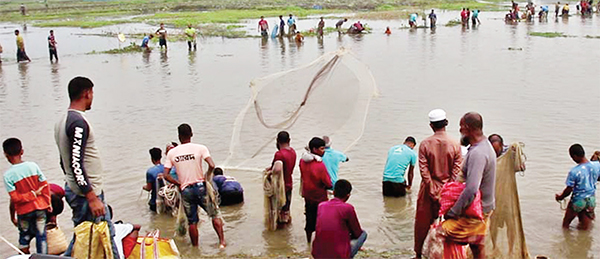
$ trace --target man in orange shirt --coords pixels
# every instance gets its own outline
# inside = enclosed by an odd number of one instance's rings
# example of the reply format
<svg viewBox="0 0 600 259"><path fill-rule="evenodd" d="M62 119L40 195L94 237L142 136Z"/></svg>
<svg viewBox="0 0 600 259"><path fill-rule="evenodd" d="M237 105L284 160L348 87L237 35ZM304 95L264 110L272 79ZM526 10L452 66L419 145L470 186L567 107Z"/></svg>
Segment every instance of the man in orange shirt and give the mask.
<svg viewBox="0 0 600 259"><path fill-rule="evenodd" d="M440 206L439 199L442 186L450 180L455 179L460 171L462 162L461 148L458 142L450 138L446 133L446 127L448 124L445 111L436 108L429 113L430 126L435 133L421 142L419 149L418 159L422 180L418 195L414 234L416 258L421 258L423 244L429 230L430 226L438 216Z"/></svg>

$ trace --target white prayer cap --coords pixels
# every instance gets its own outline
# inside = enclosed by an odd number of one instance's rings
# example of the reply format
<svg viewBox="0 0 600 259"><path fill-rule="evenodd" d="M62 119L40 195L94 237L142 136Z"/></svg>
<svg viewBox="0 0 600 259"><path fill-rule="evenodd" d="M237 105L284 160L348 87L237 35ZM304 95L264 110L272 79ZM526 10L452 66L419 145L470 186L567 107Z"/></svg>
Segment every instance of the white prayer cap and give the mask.
<svg viewBox="0 0 600 259"><path fill-rule="evenodd" d="M430 110L429 116L428 114L430 122L436 122L441 121L446 119L446 113L444 110L440 109L435 109L431 111Z"/></svg>

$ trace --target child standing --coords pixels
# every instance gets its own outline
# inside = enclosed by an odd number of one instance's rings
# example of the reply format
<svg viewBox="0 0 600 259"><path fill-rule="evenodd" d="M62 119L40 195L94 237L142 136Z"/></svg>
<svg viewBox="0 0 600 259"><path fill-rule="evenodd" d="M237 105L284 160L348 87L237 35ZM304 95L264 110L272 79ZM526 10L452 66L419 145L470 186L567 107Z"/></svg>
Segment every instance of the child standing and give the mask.
<svg viewBox="0 0 600 259"><path fill-rule="evenodd" d="M16 210L17 218L11 212L11 221L19 228L19 247L24 253L29 254L29 245L34 236L36 239L36 245L37 253L46 255L47 251L46 233L45 229L47 220L46 215L47 211L51 210L50 201L50 190L46 178L37 164L30 162L26 162L22 160L23 151L21 141L16 138L8 138L3 143L3 148L5 156L12 165L4 174L4 179L5 187L9 193L10 199Z"/></svg>

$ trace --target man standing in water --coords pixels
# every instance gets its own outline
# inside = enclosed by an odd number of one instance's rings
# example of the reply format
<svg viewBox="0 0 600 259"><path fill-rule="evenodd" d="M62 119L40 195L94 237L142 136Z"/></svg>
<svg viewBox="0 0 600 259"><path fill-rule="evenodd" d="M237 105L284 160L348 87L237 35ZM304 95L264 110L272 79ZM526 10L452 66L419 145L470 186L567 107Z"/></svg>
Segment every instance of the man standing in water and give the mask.
<svg viewBox="0 0 600 259"><path fill-rule="evenodd" d="M414 230L415 249L416 258L421 258L423 244L431 225L437 217L440 206L439 200L442 187L447 181L454 180L460 171L462 160L460 144L446 135L446 127L448 124L445 111L436 108L429 113L430 126L435 133L421 142L419 149L419 166L422 179L418 196Z"/></svg>
<svg viewBox="0 0 600 259"><path fill-rule="evenodd" d="M460 132L462 136L461 142L469 145L468 152L466 156L462 171L465 181L465 187L453 206L444 216L445 220L442 224L443 229L447 235L447 239L456 243L469 244L474 258L486 258L484 246L488 220L490 215L495 208L495 188L496 154L491 144L483 133L483 120L481 115L475 112L469 112L462 117L460 123ZM484 220L469 218L463 216L463 212L468 208L474 200L476 195L480 190Z"/></svg>
<svg viewBox="0 0 600 259"><path fill-rule="evenodd" d="M53 56L58 62L57 50L56 46L57 44L57 42L56 42L53 30L50 30L50 34L48 37L48 45L50 57L51 64L53 60Z"/></svg>
<svg viewBox="0 0 600 259"><path fill-rule="evenodd" d="M264 38L268 37L268 31L269 27L267 22L268 21L264 20L264 16L262 16L261 15L260 20L258 23L258 29L261 34L262 37Z"/></svg>
<svg viewBox="0 0 600 259"><path fill-rule="evenodd" d="M555 17L558 17L560 10L560 2L557 2L555 5Z"/></svg>
<svg viewBox="0 0 600 259"><path fill-rule="evenodd" d="M331 189L333 187L328 173L324 163L322 163L322 157L325 151L325 140L315 137L310 140L309 145L310 153L303 155L299 165L300 167L302 183L302 195L305 201L305 217L306 221L305 228L307 242L310 243L312 238L312 234L315 230L316 226L318 207L320 203L328 200L327 193L327 189Z"/></svg>
<svg viewBox="0 0 600 259"><path fill-rule="evenodd" d="M296 32L296 23L295 19L294 19L292 14L289 14L289 19L287 20L288 30L288 36L293 36Z"/></svg>
<svg viewBox="0 0 600 259"><path fill-rule="evenodd" d="M23 38L20 34L19 30L15 30L16 41L17 47L17 60L18 62L27 60L27 61L31 62L31 60L27 55L25 51L24 43L24 39Z"/></svg>
<svg viewBox="0 0 600 259"><path fill-rule="evenodd" d="M317 32L319 37L323 37L324 32L324 28L325 24L323 17L321 17L319 22L318 25Z"/></svg>
<svg viewBox="0 0 600 259"><path fill-rule="evenodd" d="M284 29L285 27L285 22L282 17L284 16L280 15L279 18L280 19L279 24L279 37L283 37L285 33Z"/></svg>
<svg viewBox="0 0 600 259"><path fill-rule="evenodd" d="M590 162L585 156L585 152L583 148L580 144L573 144L569 149L569 153L573 161L578 164L569 173L566 182L566 187L562 193L554 195L557 201L561 201L568 196L572 194L571 199L566 209L562 225L563 228L567 229L576 216L579 220L578 229L587 230L591 227L591 223L595 218L595 205L596 201L595 196L596 187L595 185L600 179L600 164L598 161L598 157L595 153Z"/></svg>
<svg viewBox="0 0 600 259"><path fill-rule="evenodd" d="M278 150L274 155L271 165L268 169L269 170L273 169L273 165L278 161L282 162L283 166L283 172L285 188L286 202L281 211L281 216L282 222L278 222L281 223L286 224L291 221L290 210L292 196L293 180L292 175L296 162L296 153L294 149L290 146L290 137L288 131L280 131L277 135L276 146Z"/></svg>
<svg viewBox="0 0 600 259"><path fill-rule="evenodd" d="M192 51L192 45L195 52L197 48L196 38L197 36L197 32L195 28L193 28L191 22L190 24L189 22L188 27L184 32L187 38L188 50L188 51Z"/></svg>
<svg viewBox="0 0 600 259"><path fill-rule="evenodd" d="M323 156L323 162L325 165L329 174L333 187L337 181L338 177L339 165L342 162L346 162L350 159L343 153L337 150L334 150L331 146L332 143L330 137L326 136L323 136L323 140L325 141L326 145L325 152Z"/></svg>
<svg viewBox="0 0 600 259"><path fill-rule="evenodd" d="M432 8L430 15L429 13L428 17L430 20L430 28L432 29L436 27L437 17L437 15L435 14L433 9Z"/></svg>
<svg viewBox="0 0 600 259"><path fill-rule="evenodd" d="M104 201L103 182L103 170L96 143L94 131L85 116L85 112L91 109L94 94L92 81L84 77L75 77L69 82L68 89L70 103L68 111L56 124L54 130L56 143L59 149L61 166L65 175L65 197L72 210L72 219L75 227L85 221L107 221L110 230L112 249L115 258L119 258L114 239L114 228L110 220L111 215ZM74 245L74 237L64 255L70 256Z"/></svg>
<svg viewBox="0 0 600 259"><path fill-rule="evenodd" d="M416 145L416 140L411 135L405 139L404 144L394 146L389 150L384 170L383 177L382 190L384 196L399 197L405 196L407 190L410 190L414 174L414 167L417 161L417 155L413 150ZM406 170L408 167L408 177L406 177Z"/></svg>
<svg viewBox="0 0 600 259"><path fill-rule="evenodd" d="M207 186L207 179L210 183L212 177L210 177L215 167L214 163L207 147L203 145L191 143L191 139L193 135L191 126L187 124L181 124L178 128L178 134L181 144L169 151L165 162L163 175L166 180L180 187L182 200L189 225L189 235L193 246L198 246L198 230L197 225L199 221L198 212L198 205L204 210L212 220L212 225L218 236L221 250L226 246L223 230L223 223L221 218L220 211L213 194L208 192L212 189ZM177 180L170 176L171 167L176 167ZM202 164L203 160L208 164L208 169L205 175Z"/></svg>
<svg viewBox="0 0 600 259"><path fill-rule="evenodd" d="M164 26L164 23L160 23L160 28L156 31L155 35L156 33L159 37L159 45L161 48L162 49L164 47L166 51L167 47L167 31Z"/></svg>

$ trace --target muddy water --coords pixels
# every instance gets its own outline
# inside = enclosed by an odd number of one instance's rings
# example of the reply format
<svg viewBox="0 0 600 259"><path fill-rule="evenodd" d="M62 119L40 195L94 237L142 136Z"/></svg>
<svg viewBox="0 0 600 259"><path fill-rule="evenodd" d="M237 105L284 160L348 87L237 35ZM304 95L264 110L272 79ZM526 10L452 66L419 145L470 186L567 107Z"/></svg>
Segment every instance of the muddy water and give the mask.
<svg viewBox="0 0 600 259"><path fill-rule="evenodd" d="M142 224L146 230L159 228L166 237L174 233L174 219L164 215L154 215L147 210L146 195L141 193L146 168L151 166L147 150L154 146L163 148L165 143L176 140L176 126L183 122L189 122L196 132L194 140L209 147L217 164L226 158L233 121L249 97L248 82L253 78L288 69L310 62L324 53L346 45L372 69L382 95L372 102L364 137L347 155L352 159L341 167L340 176L353 182L354 190L350 202L355 206L362 225L370 234L365 247L378 251L398 251L409 257L412 251L416 190L405 199L384 199L381 195L381 176L387 149L412 134L419 141L431 134L427 120L428 110L444 107L449 117L449 134L458 139L458 120L463 113L474 110L483 114L486 134L501 133L507 142L521 141L526 144L527 172L518 181L526 238L532 255L543 254L555 258L585 258L600 255L599 225L588 232L561 231L562 212L553 195L563 188L567 172L575 164L569 159L567 149L574 142L582 143L589 153L600 148L600 88L597 75L598 45L600 40L582 38L586 35L600 36L600 17L583 20L577 17L540 24L505 25L501 20L503 13L481 13L482 26L474 29L441 26L434 32L422 29L414 31L397 29L407 21L386 22L368 21L375 33L356 37L329 35L321 41L310 37L300 46L287 40L235 39L208 38L203 40L199 51L189 55L183 43L169 43L169 53L113 55L84 55L90 51L118 47L117 39L77 35L125 28L110 27L92 30L57 28L60 63L51 65L47 62L45 38L47 29L30 27L25 34L27 50L34 61L29 64L14 64L14 25L3 25L0 41L4 47L4 62L0 67L0 139L17 135L25 144L25 159L39 164L51 182L62 183L62 173L58 165L58 155L53 138L53 125L67 107L66 85L72 77L84 74L96 83L93 109L87 115L95 130L105 169L105 194L115 213L115 218ZM260 175L254 172L230 171L244 185L246 201L243 205L222 208L228 248L222 252L217 249L217 238L207 220L200 227L200 248L191 248L187 238L175 238L184 257L192 258L202 255L280 255L306 251L302 201L295 191L292 203L293 223L288 229L268 233L262 225L263 205ZM3 190L0 194L0 234L17 244L17 231L8 220L8 195ZM577 37L555 39L528 36L531 31L557 31ZM58 221L67 233L71 233L70 210L66 209ZM456 13L440 13L440 24L457 17ZM308 140L294 139L292 145L299 151ZM4 256L13 252L2 243L0 251ZM383 34L385 26L392 26L393 34L389 36ZM0 162L0 171L9 168L8 162ZM417 175L415 186L421 181ZM294 173L297 184L299 173ZM523 50L510 51L509 47Z"/></svg>

